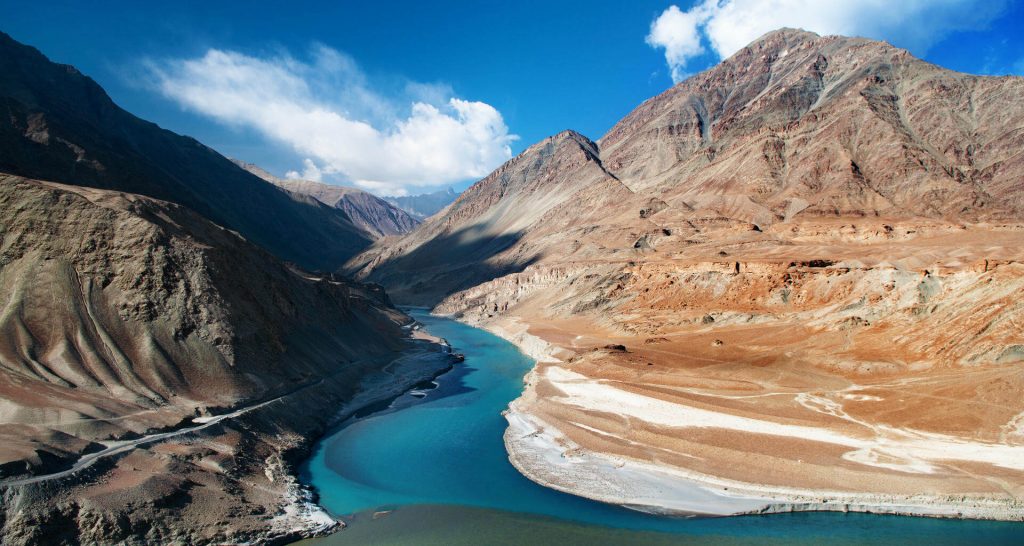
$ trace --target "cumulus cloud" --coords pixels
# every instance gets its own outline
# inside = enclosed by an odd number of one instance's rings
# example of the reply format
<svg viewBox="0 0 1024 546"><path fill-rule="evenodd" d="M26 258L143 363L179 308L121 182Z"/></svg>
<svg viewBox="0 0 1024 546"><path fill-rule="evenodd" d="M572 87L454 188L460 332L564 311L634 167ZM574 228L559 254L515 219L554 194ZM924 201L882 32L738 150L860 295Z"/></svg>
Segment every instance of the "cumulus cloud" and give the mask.
<svg viewBox="0 0 1024 546"><path fill-rule="evenodd" d="M200 57L147 63L160 92L187 108L227 124L251 128L307 157L302 169L288 174L316 180L334 174L369 190L384 194L403 194L411 187L434 186L484 176L511 156L510 143L514 141L500 113L489 104L457 98L445 85L408 83L395 94L376 91L353 59L341 52L318 45L306 62L285 54L263 59L231 51L212 49Z"/></svg>
<svg viewBox="0 0 1024 546"><path fill-rule="evenodd" d="M705 49L702 43L700 28L707 20L707 8L703 5L698 5L685 13L676 6L672 5L663 12L651 25L650 32L646 38L646 42L652 47L665 49L665 57L670 69L671 76L674 82L682 81L686 77L685 68L687 60L705 54Z"/></svg>
<svg viewBox="0 0 1024 546"><path fill-rule="evenodd" d="M290 179L297 179L314 181L319 182L323 180L323 174L320 168L309 158L304 158L303 163L304 168L301 173L294 170L286 172L285 178Z"/></svg>
<svg viewBox="0 0 1024 546"><path fill-rule="evenodd" d="M684 11L673 4L652 22L646 42L654 48L663 48L673 81L677 83L686 77L689 63L706 52L705 45L709 45L718 58L728 57L765 33L783 27L799 28L825 35L836 34L860 36L885 40L921 55L932 45L953 31L975 29L988 23L1000 13L1005 4L1004 0L860 0L833 1L813 0L705 0Z"/></svg>

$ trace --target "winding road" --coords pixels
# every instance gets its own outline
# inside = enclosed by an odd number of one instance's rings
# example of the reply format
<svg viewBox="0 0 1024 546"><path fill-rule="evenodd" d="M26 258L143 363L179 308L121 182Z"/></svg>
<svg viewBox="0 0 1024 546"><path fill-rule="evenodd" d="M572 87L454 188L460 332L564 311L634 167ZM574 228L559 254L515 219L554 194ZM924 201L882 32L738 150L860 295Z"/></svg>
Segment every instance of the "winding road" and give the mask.
<svg viewBox="0 0 1024 546"><path fill-rule="evenodd" d="M206 429L225 420L234 418L282 400L297 393L321 384L332 377L345 371L340 371L335 374L298 387L272 399L242 407L228 413L207 417L193 418L194 425L170 431L151 434L131 440L100 442L107 447L102 450L81 456L70 468L53 473L9 480L0 480L0 488L22 486L64 478L91 466L99 460L123 453L140 446L161 441ZM394 374L392 368L396 363L408 359L417 359L429 355L440 354L433 351L416 350L412 349L390 360L378 370L391 378ZM364 359L349 365L365 363Z"/></svg>
<svg viewBox="0 0 1024 546"><path fill-rule="evenodd" d="M146 435L136 439L103 443L109 447L99 451L83 455L68 469L54 473L18 479L0 481L0 487L12 487L33 484L58 479L71 475L90 466L99 460L125 452L139 446L164 440L205 429L221 422L241 415L276 402L301 390L323 382L319 381L272 399L259 403L243 407L229 413L203 418L201 422L195 425L171 431Z"/></svg>

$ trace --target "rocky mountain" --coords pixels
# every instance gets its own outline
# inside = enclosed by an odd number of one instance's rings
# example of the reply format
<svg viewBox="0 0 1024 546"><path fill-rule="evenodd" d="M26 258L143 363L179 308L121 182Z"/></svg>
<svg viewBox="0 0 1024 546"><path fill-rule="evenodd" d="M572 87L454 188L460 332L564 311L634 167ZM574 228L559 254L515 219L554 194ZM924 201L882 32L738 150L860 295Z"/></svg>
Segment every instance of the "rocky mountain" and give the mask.
<svg viewBox="0 0 1024 546"><path fill-rule="evenodd" d="M568 130L531 147L464 192L452 205L403 238L378 243L347 264L359 277L383 283L396 300L426 305L507 336L540 360L522 397L513 404L505 440L514 464L534 481L596 499L663 511L700 511L667 491L701 491L724 514L748 510L847 509L1014 519L1024 499L1021 432L1024 338L1013 326L1024 319L1024 308L1012 297L1024 282L1024 191L1022 78L973 76L945 70L882 42L784 29L766 35L717 65L644 102L596 142Z"/></svg>
<svg viewBox="0 0 1024 546"><path fill-rule="evenodd" d="M221 225L234 230L282 258L309 268L331 270L368 245L371 239L339 209L325 206L310 197L282 191L243 170L216 152L193 139L164 130L119 108L95 82L70 66L52 63L35 49L17 42L0 32L0 171L32 178L134 193L184 205Z"/></svg>
<svg viewBox="0 0 1024 546"><path fill-rule="evenodd" d="M567 131L532 146L487 177L469 188L444 212L427 220L417 230L396 242L378 245L350 262L349 268L386 285L395 297L411 303L434 305L444 296L521 269L535 262L550 248L570 255L579 242L576 238L588 217L596 223L618 210L620 205L635 199L632 192L606 171L598 158L596 145L578 133Z"/></svg>
<svg viewBox="0 0 1024 546"><path fill-rule="evenodd" d="M1022 203L1018 180L1024 168L1019 152L1024 110L1004 107L1024 86L1020 77L980 77L946 71L881 42L784 30L767 35L714 68L691 78L641 105L595 144L570 130L534 146L464 192L452 207L400 242L379 246L353 261L355 268L377 259L381 264L370 277L385 280L391 268L404 269L419 258L458 275L459 266L500 252L508 257L496 262L523 264L555 245L561 256L594 250L603 255L634 247L685 250L687 238L710 228L769 230L793 221L843 217L931 218L957 221L1019 219ZM489 254L478 254L476 242L513 237L520 241L517 245L486 243ZM462 245L436 245L445 255L436 257L427 242L457 236ZM601 202L619 203L609 208L598 208ZM548 244L531 241L546 236Z"/></svg>
<svg viewBox="0 0 1024 546"><path fill-rule="evenodd" d="M401 235L411 231L421 222L395 205L368 192L355 188L322 183L308 180L290 179L282 179L255 165L235 160L236 164L251 173L281 188L300 195L312 197L320 202L343 211L358 226L370 234L373 239L391 235Z"/></svg>
<svg viewBox="0 0 1024 546"><path fill-rule="evenodd" d="M0 357L3 367L9 418L0 428L20 428L12 423L35 424L35 412L50 412L50 423L68 434L81 430L90 437L115 436L144 431L155 417L130 418L107 422L85 414L126 414L167 405L178 411L172 423L207 407L231 407L242 401L275 396L375 350L386 350L400 338L400 314L389 309L383 294L353 283L315 278L287 267L237 235L178 205L129 194L37 181L2 174L0 189L4 230L0 282L6 310L0 322ZM25 439L19 431L5 436L5 461L39 458L35 452L11 449ZM360 346L358 336L381 340L381 346ZM287 351L289 366L278 365ZM347 325L341 330L330 323Z"/></svg>
<svg viewBox="0 0 1024 546"><path fill-rule="evenodd" d="M394 308L380 287L308 271L284 259L312 267L332 267L370 239L342 210L269 184L193 140L164 131L117 108L93 81L0 35L0 271L0 540L4 544L180 544L285 542L335 529L338 523L312 503L310 493L299 486L295 471L314 439L336 420L377 398L391 396L450 367L444 346L410 333L411 318Z"/></svg>
<svg viewBox="0 0 1024 546"><path fill-rule="evenodd" d="M449 187L447 189L434 192L409 196L401 196L385 197L387 201L397 206L419 220L432 216L447 206L457 198L459 194Z"/></svg>
<svg viewBox="0 0 1024 546"><path fill-rule="evenodd" d="M833 36L821 37L803 31L785 30L767 35L714 68L692 78L641 105L609 131L601 141L601 158L631 188L655 193L675 209L705 209L765 226L801 215L866 215L948 217L964 220L995 217L1019 218L1022 204L1020 188L1014 183L1024 165L1017 151L1024 112L1007 105L1024 84L1016 77L979 77L947 71L882 42Z"/></svg>
<svg viewBox="0 0 1024 546"><path fill-rule="evenodd" d="M333 277L317 277L286 265L232 232L179 205L132 194L32 180L0 174L0 223L4 228L0 257L0 293L5 311L0 318L0 390L3 394L0 460L5 495L4 542L12 544L54 540L58 533L98 542L186 540L200 542L304 533L324 524L298 515L275 518L252 517L238 506L259 506L270 514L290 508L299 494L287 462L330 422L330 410L357 395L359 383L411 345L401 326L410 319L391 307L381 290ZM252 412L243 428L226 423L204 435L196 433L134 450L129 457L98 462L91 477L33 482L31 476L50 476L117 442L187 427L192 418L248 408L276 399L279 405ZM229 485L243 476L252 486Z"/></svg>

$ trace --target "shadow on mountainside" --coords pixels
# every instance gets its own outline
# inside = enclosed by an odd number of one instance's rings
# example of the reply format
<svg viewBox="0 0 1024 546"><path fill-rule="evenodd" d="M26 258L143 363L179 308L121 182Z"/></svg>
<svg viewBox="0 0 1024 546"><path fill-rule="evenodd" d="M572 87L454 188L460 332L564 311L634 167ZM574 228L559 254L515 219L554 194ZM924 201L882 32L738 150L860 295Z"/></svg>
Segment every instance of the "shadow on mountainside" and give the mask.
<svg viewBox="0 0 1024 546"><path fill-rule="evenodd" d="M399 304L433 307L448 295L508 274L520 272L536 261L536 256L498 256L518 242L523 236L523 231L488 236L483 226L471 226L451 233L439 235L407 253L396 256L377 266L367 279L384 285L392 299Z"/></svg>
<svg viewBox="0 0 1024 546"><path fill-rule="evenodd" d="M70 66L52 63L38 51L0 32L0 145L0 172L53 182L139 194L183 205L224 227L233 230L282 259L308 268L334 269L371 244L371 238L342 210L331 208L310 197L290 194L247 172L197 140L174 133L135 116L117 106L97 83Z"/></svg>

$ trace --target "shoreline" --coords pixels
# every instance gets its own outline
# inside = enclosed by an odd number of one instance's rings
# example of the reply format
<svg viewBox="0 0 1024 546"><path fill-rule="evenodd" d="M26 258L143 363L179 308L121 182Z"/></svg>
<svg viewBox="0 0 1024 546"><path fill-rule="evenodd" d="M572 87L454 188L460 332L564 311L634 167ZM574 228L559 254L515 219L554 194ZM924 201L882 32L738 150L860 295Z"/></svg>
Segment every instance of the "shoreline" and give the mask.
<svg viewBox="0 0 1024 546"><path fill-rule="evenodd" d="M456 320L488 331L512 343L538 363L524 376L523 393L511 403L504 415L509 424L503 438L510 462L522 475L541 486L597 501L655 514L677 516L730 516L810 511L856 512L924 517L1010 521L1024 521L1024 502L979 496L891 495L776 487L736 481L625 457L601 454L582 448L549 424L529 413L528 407L534 392L539 365L561 363L563 353L572 353L527 332L529 327L517 319L506 319L506 323L474 320L452 316Z"/></svg>
<svg viewBox="0 0 1024 546"><path fill-rule="evenodd" d="M46 521L70 522L76 525L85 517L93 538L84 541L110 540L132 544L163 542L279 545L327 535L344 527L344 522L319 505L315 489L302 481L301 468L319 441L345 419L371 405L402 394L423 381L437 377L454 367L450 348L442 340L410 335L404 349L369 357L358 365L374 367L353 386L336 373L281 396L214 416L203 417L182 429L151 435L108 452L108 456L90 459L81 467L21 483L0 485L7 513L0 516L12 518L10 510L17 503L33 502L41 495L64 495L62 502L50 504L35 520L22 522L8 518L8 529L23 543L51 540L53 531L62 527ZM132 520L108 518L93 496L72 496L84 488L90 492L124 476L113 474L126 458L157 453L183 473L186 485L180 488L177 482L152 493L157 500L139 507L134 521L144 522L148 530L145 537L132 535ZM226 531L223 519L212 519L210 514L165 506L160 501L190 499L187 487L217 487L229 479L250 488L246 490L221 489L220 502L229 507L241 506L250 510L231 515L232 528ZM179 445L201 446L214 463L190 461L184 466L166 455L180 452ZM248 490L257 490L260 496L245 498ZM242 454L241 463L226 468L235 458ZM245 444L244 452L234 449Z"/></svg>
<svg viewBox="0 0 1024 546"><path fill-rule="evenodd" d="M406 369L394 369L400 361L416 361L416 357L432 353L427 351L417 351L398 357L382 369L390 378L377 378L369 388L361 390L347 403L345 408L330 418L321 431L305 437L303 444L287 455L288 462L284 473L292 482L287 498L289 502L283 505L287 514L282 515L283 521L306 523L304 527L292 528L290 535L271 539L271 544L287 544L306 539L326 536L344 529L347 525L319 504L319 493L313 485L302 482L299 469L312 455L317 443L332 433L348 419L365 409L408 392L424 381L432 380L452 370L454 366L451 357L451 348L445 340L433 336L413 333L410 337L427 343L439 345L445 348L439 354L445 356L446 364L443 368L411 366ZM397 375L402 375L401 380L395 381Z"/></svg>

